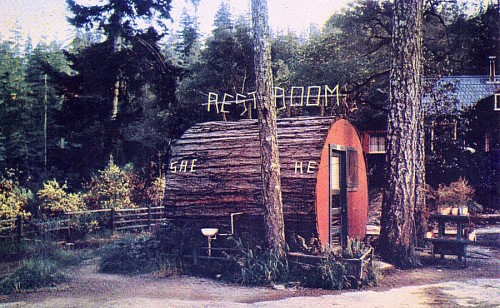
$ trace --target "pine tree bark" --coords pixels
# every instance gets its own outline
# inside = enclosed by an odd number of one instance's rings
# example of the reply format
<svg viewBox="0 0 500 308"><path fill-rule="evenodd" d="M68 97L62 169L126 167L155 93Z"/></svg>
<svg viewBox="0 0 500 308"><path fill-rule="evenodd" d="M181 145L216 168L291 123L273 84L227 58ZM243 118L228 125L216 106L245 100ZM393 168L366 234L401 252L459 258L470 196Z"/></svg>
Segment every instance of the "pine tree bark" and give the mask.
<svg viewBox="0 0 500 308"><path fill-rule="evenodd" d="M276 110L273 103L272 94L273 82L272 78L271 57L271 48L269 34L267 0L252 0L252 19L254 35L253 39L255 52L254 59L254 64L256 76L256 84L258 119L260 143L261 169L262 183L263 187L262 192L262 199L264 207L264 215L265 237L268 248L276 249L276 251L281 257L285 256L285 244L283 209L281 186L281 176L277 135L277 121Z"/></svg>
<svg viewBox="0 0 500 308"><path fill-rule="evenodd" d="M422 94L421 78L422 70L422 20L423 0L394 0L391 67L390 76L390 106L388 124L388 149L387 156L389 175L389 187L385 193L382 207L381 234L381 254L384 259L401 267L411 267L419 264L415 254L416 236L416 227L415 212L423 209L424 177L425 173L424 160Z"/></svg>

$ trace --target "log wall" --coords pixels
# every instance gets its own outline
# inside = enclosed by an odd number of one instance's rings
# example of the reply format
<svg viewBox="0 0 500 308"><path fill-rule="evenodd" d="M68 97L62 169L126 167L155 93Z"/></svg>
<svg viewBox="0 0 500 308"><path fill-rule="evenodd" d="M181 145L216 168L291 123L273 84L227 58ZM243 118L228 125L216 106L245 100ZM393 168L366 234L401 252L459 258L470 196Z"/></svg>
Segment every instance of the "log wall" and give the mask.
<svg viewBox="0 0 500 308"><path fill-rule="evenodd" d="M205 216L227 218L231 213L240 212L253 215L262 215L260 158L259 153L259 136L256 120L243 120L236 122L209 122L196 125L187 131L173 146L170 169L167 175L167 188L165 205L167 214L176 217L201 217ZM328 131L334 121L333 117L300 117L296 118L278 120L278 137L282 177L282 188L286 228L295 230L307 236L314 235L316 226L315 195L316 177L320 161L321 154Z"/></svg>

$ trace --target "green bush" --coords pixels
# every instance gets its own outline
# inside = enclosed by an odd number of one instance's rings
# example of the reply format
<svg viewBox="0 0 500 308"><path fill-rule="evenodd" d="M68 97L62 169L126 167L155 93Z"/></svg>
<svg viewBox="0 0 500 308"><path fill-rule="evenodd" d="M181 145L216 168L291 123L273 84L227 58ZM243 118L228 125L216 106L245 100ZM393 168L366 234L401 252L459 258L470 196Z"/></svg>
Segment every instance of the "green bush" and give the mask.
<svg viewBox="0 0 500 308"><path fill-rule="evenodd" d="M79 264L81 260L79 254L73 251L64 250L52 243L40 242L23 242L19 243L13 242L9 245L2 245L1 254L2 258L14 253L19 258L26 258L15 271L7 275L0 280L0 294L10 293L22 290L54 286L62 282L66 281L66 276L63 271L65 268Z"/></svg>
<svg viewBox="0 0 500 308"><path fill-rule="evenodd" d="M288 264L285 258L280 258L277 250L273 249L266 251L259 248L258 246L255 250L250 249L246 250L245 254L242 258L238 258L237 262L240 267L241 275L240 281L242 284L259 285L271 285L275 283L283 283L287 281L288 275Z"/></svg>
<svg viewBox="0 0 500 308"><path fill-rule="evenodd" d="M23 257L28 253L30 245L25 242L19 242L9 239L2 239L0 242L0 261L9 261L16 260Z"/></svg>
<svg viewBox="0 0 500 308"><path fill-rule="evenodd" d="M340 257L331 251L324 252L324 258L317 264L292 263L290 270L290 279L300 284L305 287L341 290L350 286L346 276L346 269L344 264L341 260Z"/></svg>
<svg viewBox="0 0 500 308"><path fill-rule="evenodd" d="M59 268L65 268L78 265L81 261L82 259L79 254L78 254L74 251L56 248L54 249L49 249L49 251L43 254L45 257L51 260L57 264Z"/></svg>
<svg viewBox="0 0 500 308"><path fill-rule="evenodd" d="M346 246L342 251L342 257L346 259L359 258L366 252L369 248L364 242L356 238L349 238Z"/></svg>
<svg viewBox="0 0 500 308"><path fill-rule="evenodd" d="M74 214L70 216L71 230L71 239L82 239L87 237L91 235L94 236L104 233L105 235L109 235L110 231L111 217L111 212L105 213L90 213Z"/></svg>
<svg viewBox="0 0 500 308"><path fill-rule="evenodd" d="M35 289L37 288L54 286L66 280L66 277L60 269L60 265L55 261L45 256L31 258L25 261L22 264L15 272L0 280L0 293L5 294L10 293L24 289Z"/></svg>
<svg viewBox="0 0 500 308"><path fill-rule="evenodd" d="M321 283L320 287L328 289L335 289L340 290L344 288L349 286L346 276L346 272L344 264L340 261L331 253L326 253L326 258L322 260L320 265L318 268L318 274L320 278Z"/></svg>
<svg viewBox="0 0 500 308"><path fill-rule="evenodd" d="M165 250L161 249L161 241L150 235L141 235L139 236L128 236L118 240L114 243L105 247L102 253L99 268L101 272L120 274L139 274L157 271L171 272L172 273L177 272L176 262L175 258L169 258Z"/></svg>
<svg viewBox="0 0 500 308"><path fill-rule="evenodd" d="M355 286L360 287L357 280L354 283L348 279L348 273L352 272L351 269L352 264L344 259L360 258L369 248L363 242L356 239L350 239L346 248L340 251L336 252L329 250L323 252L321 260L317 263L313 264L300 263L290 263L285 259L279 259L277 252L273 249L265 251L259 247L255 249L244 249L241 241L237 241L237 247L239 251L235 254L229 256L230 265L225 267L229 270L239 269L239 274L235 273L226 273L225 278L229 278L232 281L252 285L271 285L276 283L285 284L299 284L306 287L322 288L327 289L336 289L338 290ZM371 262L365 262L365 277L359 282L363 285L374 285L379 277L372 267Z"/></svg>

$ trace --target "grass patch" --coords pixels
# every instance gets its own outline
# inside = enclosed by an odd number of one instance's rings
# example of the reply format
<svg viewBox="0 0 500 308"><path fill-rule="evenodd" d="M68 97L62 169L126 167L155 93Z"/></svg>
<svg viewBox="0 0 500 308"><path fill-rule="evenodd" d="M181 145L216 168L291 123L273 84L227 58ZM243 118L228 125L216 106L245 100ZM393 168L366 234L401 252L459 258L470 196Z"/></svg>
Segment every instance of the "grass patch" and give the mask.
<svg viewBox="0 0 500 308"><path fill-rule="evenodd" d="M131 235L120 239L114 243L106 246L102 249L101 258L99 266L99 271L107 273L134 275L154 272L158 272L163 276L168 276L178 272L177 258L171 256L168 252L162 245L163 242L147 233L142 235L134 236Z"/></svg>
<svg viewBox="0 0 500 308"><path fill-rule="evenodd" d="M316 288L341 290L350 287L349 281L346 276L347 272L346 271L345 265L333 252L325 252L325 258L320 261L319 264L309 264L297 263L291 264L290 274L291 280L295 281L299 284L305 287Z"/></svg>
<svg viewBox="0 0 500 308"><path fill-rule="evenodd" d="M54 244L40 242L38 243L21 243L20 246L14 249L17 255L23 254L26 259L22 261L16 270L0 279L0 294L8 294L14 292L18 292L22 290L28 290L47 287L52 287L67 280L67 277L64 272L67 267L76 265L80 263L81 257L73 251L69 251L63 250Z"/></svg>
<svg viewBox="0 0 500 308"><path fill-rule="evenodd" d="M21 266L18 268L11 274L4 278L0 282L0 294L6 294L22 290L54 286L60 283L66 281L66 277L60 269L59 263L45 256L40 256L31 258L22 262Z"/></svg>

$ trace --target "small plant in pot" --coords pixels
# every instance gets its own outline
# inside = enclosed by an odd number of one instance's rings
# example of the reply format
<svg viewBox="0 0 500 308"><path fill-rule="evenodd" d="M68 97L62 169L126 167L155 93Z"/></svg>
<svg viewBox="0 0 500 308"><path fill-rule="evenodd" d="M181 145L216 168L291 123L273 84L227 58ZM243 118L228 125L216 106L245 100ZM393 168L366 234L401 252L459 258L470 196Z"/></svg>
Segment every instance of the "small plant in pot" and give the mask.
<svg viewBox="0 0 500 308"><path fill-rule="evenodd" d="M428 226L427 229L426 234L426 238L433 238L434 236L434 226Z"/></svg>
<svg viewBox="0 0 500 308"><path fill-rule="evenodd" d="M482 206L473 199L475 190L468 183L464 178L460 178L458 181L454 182L447 186L441 184L436 192L438 208L440 210L440 214L447 215L451 214L456 215L467 215L472 212L475 213L482 210Z"/></svg>

